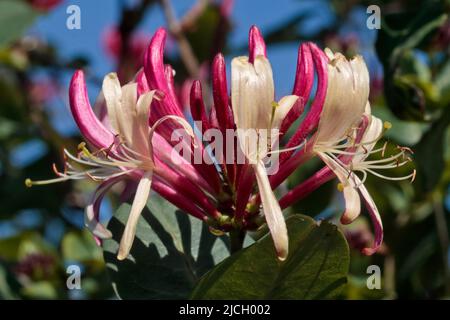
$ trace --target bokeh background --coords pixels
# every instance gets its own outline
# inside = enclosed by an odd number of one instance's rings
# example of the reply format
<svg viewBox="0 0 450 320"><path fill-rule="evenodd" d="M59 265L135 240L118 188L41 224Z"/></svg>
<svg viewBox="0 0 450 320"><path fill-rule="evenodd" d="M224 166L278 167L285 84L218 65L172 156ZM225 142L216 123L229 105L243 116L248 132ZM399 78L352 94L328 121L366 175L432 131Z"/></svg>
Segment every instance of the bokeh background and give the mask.
<svg viewBox="0 0 450 320"><path fill-rule="evenodd" d="M188 40L198 62L194 69L186 67L179 53L177 37L169 37L165 57L175 68L179 99L186 105L188 88L194 77L208 83L210 61L217 52L223 52L227 59L246 52L249 26L256 24L262 31L268 45L268 53L274 72L277 96L290 94L294 80L298 45L307 40L351 56L358 53L364 56L371 73L371 101L374 113L394 124L385 137L393 147L397 144L413 148L417 178L413 184L407 182L393 183L373 177L368 179L367 185L380 209L385 227L385 243L379 253L371 257L360 256L358 249L371 239L371 226L364 217L343 230L352 249L352 258L348 287L342 299L418 298L423 299L450 298L449 239L450 213L450 38L449 1L395 0L391 1L283 0L172 0L171 4L182 36ZM52 177L51 163L61 163L63 145L72 151L81 140L68 108L68 84L73 71L78 67L86 70L91 101L95 101L104 74L116 70L124 82L129 80L140 66L143 51L156 28L169 25L161 5L168 1L140 0L0 0L0 299L82 299L114 297L101 251L83 228L83 209L94 187L88 182L66 183L28 189L24 185L25 178L42 179ZM334 182L330 182L291 209L321 219L333 219L343 208ZM82 290L68 290L66 286L66 267L72 263L82 267ZM381 290L367 290L367 265L380 265L383 277ZM81 8L81 29L70 30L66 27L67 9L73 3ZM365 23L370 15L366 10L373 3L381 9L381 30L370 30ZM288 182L294 186L320 167L320 162L313 162L295 173ZM102 220L108 220L118 203L114 193L102 206ZM410 167L392 171L392 175L406 173Z"/></svg>

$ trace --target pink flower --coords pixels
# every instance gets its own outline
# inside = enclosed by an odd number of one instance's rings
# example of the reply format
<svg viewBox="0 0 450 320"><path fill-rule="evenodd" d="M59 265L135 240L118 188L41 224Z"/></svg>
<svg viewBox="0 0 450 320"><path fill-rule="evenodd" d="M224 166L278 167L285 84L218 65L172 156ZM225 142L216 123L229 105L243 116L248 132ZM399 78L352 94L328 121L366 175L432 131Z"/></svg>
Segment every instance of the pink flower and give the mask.
<svg viewBox="0 0 450 320"><path fill-rule="evenodd" d="M26 181L27 185L52 183L62 181L88 178L101 182L86 210L85 224L99 240L111 237L111 232L98 222L100 203L106 192L116 183L123 180L132 180L137 182L135 195L129 217L119 249L118 258L123 260L128 255L134 236L138 218L147 202L151 187L187 212L201 219L207 219L207 214L214 217L219 214L204 192L214 194L215 190L188 162L178 167L171 156L171 145L163 136L166 131L170 132L175 128L183 127L193 137L192 129L176 105L176 100L168 86L162 58L156 53L162 50L166 31L160 30L155 36L148 50L149 61L146 67L151 80L148 84L142 72L136 76L136 80L121 87L117 75L113 73L106 76L103 83L102 95L106 104L109 127L105 126L95 115L87 97L86 85L82 71L77 71L72 78L69 95L72 114L82 134L88 143L95 151L90 153L85 143L80 144L78 154L74 156L69 151L64 150L67 159L64 171L60 172L55 169L58 178L45 181ZM149 121L151 104L157 109L154 121ZM202 210L195 204L204 205ZM161 133L156 132L156 128L161 129Z"/></svg>
<svg viewBox="0 0 450 320"><path fill-rule="evenodd" d="M283 261L288 255L288 238L282 209L303 198L323 184L336 176L340 182L338 189L344 193L346 208L340 221L350 224L360 213L360 202L362 197L375 227L375 242L372 247L364 248L363 253L372 254L379 248L383 235L381 219L375 204L363 183L368 173L391 180L414 179L415 172L403 177L393 178L382 175L376 171L397 167L409 162L408 149L401 147L396 155L384 157L384 148L375 148L376 144L389 126L371 114L368 102L369 82L367 68L361 56L348 60L343 55L320 49L312 43L303 43L299 48L297 70L292 93L276 101L272 70L263 39L257 27L251 27L249 35L249 55L233 58L231 65L231 89L229 93L224 58L219 52L211 63L213 106L205 105L200 81L194 80L189 96L191 113L201 134L212 128L225 136L231 131L236 144L223 144L216 147L214 157L206 150L213 142L200 141L186 120L175 89L173 68L162 61L166 34L164 29L157 30L145 52L143 69L137 73L134 80L122 86L114 73L106 75L98 101L106 107L98 118L89 104L83 72L78 70L73 76L69 93L72 114L87 143L80 144L78 155L73 155L65 150L67 159L63 173L56 170L57 178L45 181L25 181L28 186L68 180L89 178L101 182L85 212L87 227L100 239L111 237L111 232L98 222L100 204L107 191L118 181L129 181L127 194L135 194L130 213L120 245L118 259L124 259L128 255L134 238L137 222L152 189L184 211L204 221L214 230L222 232L256 230L265 220L271 233L278 258ZM300 166L310 159L317 156L325 163L325 167L278 199L273 191ZM179 145L170 138L177 129L183 129L192 139L180 143L191 158L198 154L211 161L193 162L173 152ZM311 95L315 74L317 74L317 88L309 109L289 140L281 149L276 148L280 139L305 111L305 106ZM266 165L271 155L280 154L278 171L269 176ZM380 152L383 156L378 160L368 160L368 156ZM239 150L243 155L244 161L239 161ZM250 140L247 132L255 133Z"/></svg>
<svg viewBox="0 0 450 320"><path fill-rule="evenodd" d="M143 58L149 40L149 36L142 33L137 32L132 34L130 38L129 43L126 54L130 59L130 61L135 61L137 70L141 66L141 62ZM102 41L105 52L114 59L117 60L120 58L123 43L123 40L119 30L115 27L109 27L105 32L102 37Z"/></svg>
<svg viewBox="0 0 450 320"><path fill-rule="evenodd" d="M44 104L56 96L58 92L57 84L51 81L47 80L39 80L37 81L32 81L28 86L28 88L32 102L37 105L41 105Z"/></svg>

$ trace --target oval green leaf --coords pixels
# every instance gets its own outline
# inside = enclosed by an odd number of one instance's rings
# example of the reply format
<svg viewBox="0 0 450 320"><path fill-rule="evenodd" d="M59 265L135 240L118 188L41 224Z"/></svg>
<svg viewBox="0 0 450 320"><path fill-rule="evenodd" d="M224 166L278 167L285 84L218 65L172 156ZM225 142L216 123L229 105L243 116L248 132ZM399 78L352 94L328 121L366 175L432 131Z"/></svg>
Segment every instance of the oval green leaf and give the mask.
<svg viewBox="0 0 450 320"><path fill-rule="evenodd" d="M122 205L108 224L108 228L114 234L113 239L104 241L103 245L105 261L116 293L121 299L183 299L188 297L201 276L229 255L227 238L212 235L205 224L181 211L157 195L152 194L146 209L139 220L135 239L129 257L123 261L117 260L116 256L120 240L131 206L127 204Z"/></svg>
<svg viewBox="0 0 450 320"><path fill-rule="evenodd" d="M195 299L328 299L338 297L347 282L347 275L349 267L349 250L345 238L336 226L326 221L319 223L309 217L301 215L293 215L287 221L290 251L287 259L283 262L277 261L271 237L267 235L249 247L229 257L204 276L196 287L191 297Z"/></svg>

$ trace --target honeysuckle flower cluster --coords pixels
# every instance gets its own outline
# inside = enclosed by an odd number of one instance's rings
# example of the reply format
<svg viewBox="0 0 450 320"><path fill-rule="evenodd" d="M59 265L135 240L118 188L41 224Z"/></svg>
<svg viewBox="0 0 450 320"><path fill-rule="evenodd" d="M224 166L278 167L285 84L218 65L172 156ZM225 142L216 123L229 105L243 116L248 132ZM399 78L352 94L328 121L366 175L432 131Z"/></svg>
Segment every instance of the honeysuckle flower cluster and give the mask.
<svg viewBox="0 0 450 320"><path fill-rule="evenodd" d="M126 182L125 194L135 194L119 248L118 259L124 259L128 256L135 235L138 219L150 196L151 189L185 212L207 223L214 233L255 230L267 222L279 260L284 260L288 255L288 235L282 210L305 197L324 183L336 177L339 181L338 188L344 194L345 210L340 220L344 224L351 223L361 213L361 197L365 203L375 229L374 245L362 249L363 254L374 254L383 240L383 227L377 207L364 185L368 173L390 180L414 179L415 171L403 177L390 177L383 175L378 171L402 166L411 161L409 149L398 147L398 152L393 155L386 155L386 145L376 146L390 125L372 115L369 103L369 75L363 58L359 55L349 60L341 54L319 49L315 44L308 42L300 45L294 86L291 94L276 101L273 76L264 41L258 29L252 26L249 35L249 55L234 58L231 63L231 87L229 92L224 57L219 53L211 64L213 105L205 106L200 80L193 82L190 94L191 115L200 129L195 132L174 91L174 72L171 66L164 64L163 55L166 33L164 29L157 30L146 51L143 66L132 81L122 86L114 72L105 77L99 99L105 110L97 117L89 102L83 72L75 72L70 85L69 95L72 114L87 143L80 143L77 155L64 150L66 158L64 170L60 171L54 166L57 178L45 181L26 181L27 186L70 180L91 179L100 183L85 211L85 224L99 241L113 236L98 220L101 201L111 187L122 180ZM326 166L279 198L273 191L298 168L313 157L319 157ZM244 162L238 161L238 151L233 149L231 162L193 162L173 151L178 141L173 141L172 132L182 129L192 139L182 142L192 157L197 152L207 157L226 158L231 148L240 150L244 156ZM209 129L216 129L225 135L226 130L236 132L237 145L224 144L212 154L207 151L208 143L197 136ZM266 166L269 155L279 153L277 170L269 175ZM302 115L302 120L287 140L284 135ZM248 130L256 131L251 142L245 133ZM316 93L312 94L315 78L317 84ZM369 160L372 154L377 154L377 160ZM281 140L282 147L275 148Z"/></svg>

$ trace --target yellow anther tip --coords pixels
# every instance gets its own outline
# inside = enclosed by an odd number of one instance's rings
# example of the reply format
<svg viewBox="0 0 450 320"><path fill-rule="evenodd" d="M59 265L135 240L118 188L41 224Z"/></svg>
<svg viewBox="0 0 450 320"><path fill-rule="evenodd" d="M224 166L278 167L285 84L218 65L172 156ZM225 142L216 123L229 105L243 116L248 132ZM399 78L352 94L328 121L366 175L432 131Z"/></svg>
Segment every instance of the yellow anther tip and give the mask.
<svg viewBox="0 0 450 320"><path fill-rule="evenodd" d="M343 192L344 188L344 185L342 183L338 183L337 188L337 189L339 192Z"/></svg>
<svg viewBox="0 0 450 320"><path fill-rule="evenodd" d="M392 123L388 122L390 121L385 121L383 125L386 130L388 130L392 128Z"/></svg>
<svg viewBox="0 0 450 320"><path fill-rule="evenodd" d="M25 181L25 186L28 187L32 187L33 185L33 183L31 179L27 178Z"/></svg>

